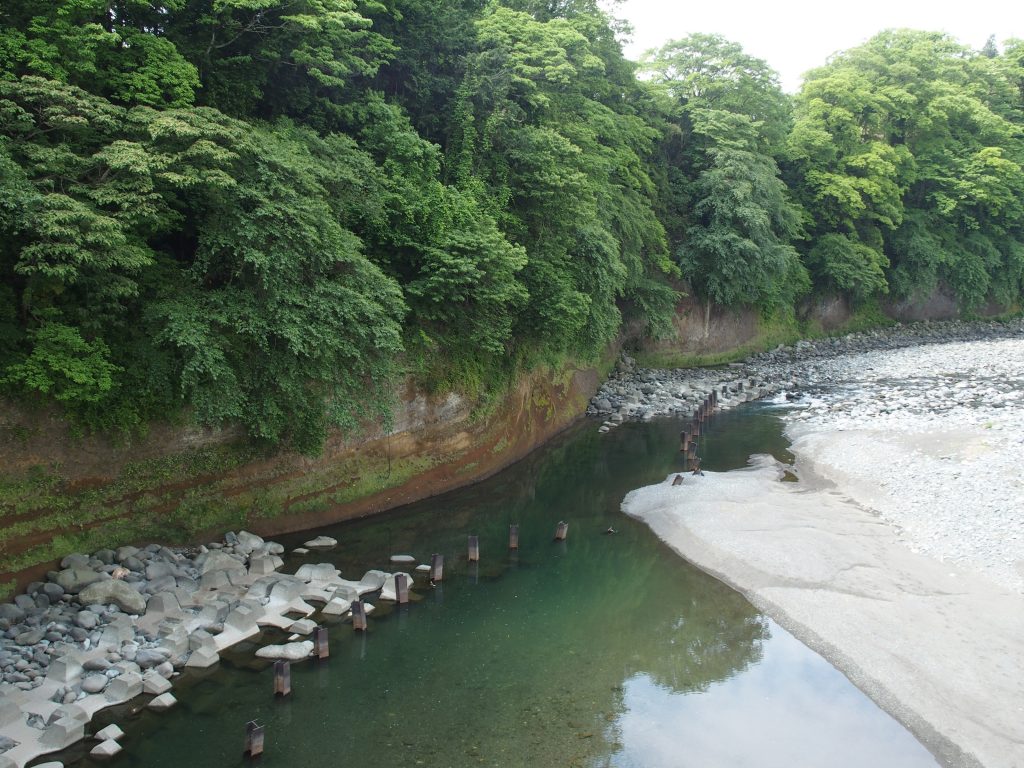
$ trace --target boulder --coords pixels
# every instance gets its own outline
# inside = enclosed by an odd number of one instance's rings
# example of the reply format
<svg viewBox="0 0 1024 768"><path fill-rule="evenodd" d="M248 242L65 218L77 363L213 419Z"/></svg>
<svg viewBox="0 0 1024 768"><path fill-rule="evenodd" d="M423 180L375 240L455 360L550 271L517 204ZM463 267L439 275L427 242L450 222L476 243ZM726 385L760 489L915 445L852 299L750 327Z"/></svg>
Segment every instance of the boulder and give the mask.
<svg viewBox="0 0 1024 768"><path fill-rule="evenodd" d="M176 567L166 562L155 561L147 564L145 568L145 575L147 580L153 581L167 577L175 577Z"/></svg>
<svg viewBox="0 0 1024 768"><path fill-rule="evenodd" d="M211 551L197 557L194 564L200 575L213 571L227 571L236 570L245 571L245 565L241 560L221 551Z"/></svg>
<svg viewBox="0 0 1024 768"><path fill-rule="evenodd" d="M261 658L276 659L284 659L292 661L298 661L309 657L312 653L314 645L312 641L302 641L289 643L282 645L271 645L261 648L256 651L256 656Z"/></svg>
<svg viewBox="0 0 1024 768"><path fill-rule="evenodd" d="M386 572L378 570L371 570L366 572L360 581L360 592L363 594L381 589L389 576Z"/></svg>
<svg viewBox="0 0 1024 768"><path fill-rule="evenodd" d="M302 564L296 572L295 577L305 582L322 581L320 582L336 580L339 576L339 571L332 563L320 563L318 564Z"/></svg>
<svg viewBox="0 0 1024 768"><path fill-rule="evenodd" d="M127 559L131 557L135 557L139 553L139 549L133 546L122 546L117 549L115 553L114 558L117 562L122 563Z"/></svg>
<svg viewBox="0 0 1024 768"><path fill-rule="evenodd" d="M97 673L87 675L82 679L81 686L84 693L91 694L101 693L108 685L109 679L105 674Z"/></svg>
<svg viewBox="0 0 1024 768"><path fill-rule="evenodd" d="M321 535L304 543L304 547L311 548L329 548L337 545L337 540L331 537Z"/></svg>
<svg viewBox="0 0 1024 768"><path fill-rule="evenodd" d="M74 594L79 592L84 588L92 584L109 577L105 574L96 571L86 567L74 567L61 570L52 580L67 593Z"/></svg>
<svg viewBox="0 0 1024 768"><path fill-rule="evenodd" d="M236 551L248 554L263 546L265 542L261 536L242 530L237 535L238 542L235 545Z"/></svg>
<svg viewBox="0 0 1024 768"><path fill-rule="evenodd" d="M79 593L79 600L83 605L106 604L111 603L127 613L134 614L143 614L146 609L146 600L138 590L123 581L111 579L107 581L92 583Z"/></svg>
<svg viewBox="0 0 1024 768"><path fill-rule="evenodd" d="M54 582L47 582L40 587L40 590L49 598L51 602L57 602L65 595L65 591L60 585Z"/></svg>
<svg viewBox="0 0 1024 768"><path fill-rule="evenodd" d="M135 662L144 670L155 667L167 660L167 653L164 649L146 648L142 648L136 654Z"/></svg>
<svg viewBox="0 0 1024 768"><path fill-rule="evenodd" d="M13 623L22 621L26 615L26 610L13 603L0 604L0 619L4 619Z"/></svg>
<svg viewBox="0 0 1024 768"><path fill-rule="evenodd" d="M336 596L326 604L322 610L323 615L334 616L344 615L348 613L351 607L351 601Z"/></svg>
<svg viewBox="0 0 1024 768"><path fill-rule="evenodd" d="M294 634L307 635L311 634L317 626L315 622L309 619L301 619L294 622L288 627L288 631Z"/></svg>
<svg viewBox="0 0 1024 768"><path fill-rule="evenodd" d="M42 640L45 634L45 628L41 627L34 630L23 631L16 635L14 639L16 644L20 646L27 646L34 645Z"/></svg>
<svg viewBox="0 0 1024 768"><path fill-rule="evenodd" d="M88 568L90 558L88 555L81 553L74 553L66 556L61 560L60 565L62 569L81 568Z"/></svg>

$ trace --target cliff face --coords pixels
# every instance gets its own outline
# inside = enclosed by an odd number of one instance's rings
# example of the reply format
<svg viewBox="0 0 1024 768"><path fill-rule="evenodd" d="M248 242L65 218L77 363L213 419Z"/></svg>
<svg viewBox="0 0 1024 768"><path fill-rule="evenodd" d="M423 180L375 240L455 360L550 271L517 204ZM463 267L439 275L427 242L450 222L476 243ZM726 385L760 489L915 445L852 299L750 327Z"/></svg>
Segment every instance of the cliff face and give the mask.
<svg viewBox="0 0 1024 768"><path fill-rule="evenodd" d="M73 437L65 424L48 414L30 414L5 405L0 412L0 580L27 582L68 551L95 549L153 537L182 541L210 532L243 527L269 536L378 512L482 479L526 455L579 417L600 381L599 367L570 368L557 372L536 372L521 379L501 404L483 416L474 414L471 405L455 394L433 397L406 386L399 397L390 434L375 431L355 437L334 433L316 459L288 453L261 456L245 446L238 433L156 424L145 438L120 446L100 437Z"/></svg>
<svg viewBox="0 0 1024 768"><path fill-rule="evenodd" d="M382 511L483 479L519 459L579 418L618 350L609 350L603 365L533 373L522 378L499 406L481 414L455 393L432 397L408 385L398 394L391 433L371 430L357 437L336 433L329 438L319 458L287 453L264 455L245 445L240 432L154 424L146 437L121 445L99 437L77 437L52 413L31 413L0 403L0 584L30 581L66 553L154 539L175 542L201 540L205 534L241 528L272 536ZM678 307L675 340L647 344L647 350L682 355L713 355L767 342L755 311L734 312L684 299ZM810 318L826 331L839 327L851 317L849 307L841 300L820 300L806 309ZM942 300L888 308L897 319L939 318L954 310Z"/></svg>

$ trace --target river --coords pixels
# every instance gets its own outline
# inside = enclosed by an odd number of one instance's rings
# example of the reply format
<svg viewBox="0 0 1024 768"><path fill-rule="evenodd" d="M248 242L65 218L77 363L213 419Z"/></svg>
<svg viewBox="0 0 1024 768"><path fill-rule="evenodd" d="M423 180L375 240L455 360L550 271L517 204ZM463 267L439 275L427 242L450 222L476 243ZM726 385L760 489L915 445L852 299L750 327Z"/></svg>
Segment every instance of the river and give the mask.
<svg viewBox="0 0 1024 768"><path fill-rule="evenodd" d="M682 465L677 451L680 422L669 419L627 424L602 436L591 421L583 422L509 469L485 482L383 515L317 530L340 540L334 551L289 556L283 571L292 572L304 562L333 561L346 578L358 578L367 568L386 568L390 554L411 553L424 562L433 551L446 554L445 580L434 587L418 579L413 604L400 608L379 602L365 633L355 633L347 622L330 622L331 659L293 664L291 697L274 699L270 664L253 658L254 647L284 638L273 629L225 654L222 663L205 672L187 671L175 684L178 707L159 715L133 704L101 712L94 727L117 721L127 733L117 764L123 768L221 768L248 764L241 751L246 721L254 719L266 726L265 768L437 766L701 766L830 766L935 766L932 755L834 668L757 610L738 593L677 557L642 524L620 513L621 498L631 489L658 481ZM742 466L753 452L789 459L779 421L769 408L753 404L716 417L702 451L706 469L725 470ZM58 756L68 765L92 766L85 742ZM466 535L480 536L481 563L466 562ZM506 540L510 523L520 525L520 550L509 553ZM567 541L552 541L558 520L570 522ZM280 539L290 550L310 535Z"/></svg>

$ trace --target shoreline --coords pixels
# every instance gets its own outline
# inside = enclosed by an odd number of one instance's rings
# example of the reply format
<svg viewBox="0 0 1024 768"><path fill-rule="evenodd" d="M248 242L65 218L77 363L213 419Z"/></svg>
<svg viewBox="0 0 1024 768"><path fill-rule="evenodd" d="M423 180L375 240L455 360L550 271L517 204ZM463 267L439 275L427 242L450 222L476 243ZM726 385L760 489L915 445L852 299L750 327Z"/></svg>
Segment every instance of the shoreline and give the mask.
<svg viewBox="0 0 1024 768"><path fill-rule="evenodd" d="M913 733L946 766L1017 768L1024 763L1024 602L1024 544L1019 537L1021 486L1016 470L1022 420L1024 339L840 356L787 371L809 395L786 417L798 483L779 482L784 467L768 457L756 457L751 468L690 478L677 488L670 481L631 492L623 502L623 511L642 520L678 554L727 583L830 662Z"/></svg>
<svg viewBox="0 0 1024 768"><path fill-rule="evenodd" d="M173 681L187 669L205 669L219 663L221 653L271 627L286 634L279 644L263 643L254 655L269 662L278 659L298 662L315 656L319 625L310 618L316 613L327 619L346 620L358 600L367 616L375 607L363 598L397 602L399 574L410 588L429 566L421 564L413 572L369 570L357 581L344 579L333 563L302 564L294 574L282 573L284 546L243 530L189 552L154 545L69 555L45 582L37 582L14 602L0 605L0 729L0 768L20 768L41 756L61 751L86 738L99 742L89 753L99 759L116 756L124 733L115 723L95 733L88 726L98 711L146 696L143 706L158 712L174 706ZM334 539L319 535L292 553L324 552L338 544ZM409 556L393 555L391 567L412 569L417 561Z"/></svg>

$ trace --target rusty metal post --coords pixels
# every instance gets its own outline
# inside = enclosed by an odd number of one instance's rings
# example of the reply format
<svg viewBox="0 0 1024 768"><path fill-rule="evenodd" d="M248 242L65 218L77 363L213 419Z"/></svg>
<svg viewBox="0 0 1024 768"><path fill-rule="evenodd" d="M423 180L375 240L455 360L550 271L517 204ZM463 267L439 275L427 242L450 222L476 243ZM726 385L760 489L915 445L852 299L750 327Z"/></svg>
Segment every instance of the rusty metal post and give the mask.
<svg viewBox="0 0 1024 768"><path fill-rule="evenodd" d="M263 754L264 746L265 727L253 720L246 724L245 754L252 758L258 757Z"/></svg>
<svg viewBox="0 0 1024 768"><path fill-rule="evenodd" d="M397 603L401 605L409 603L409 588L408 579L405 574L395 574L395 583Z"/></svg>
<svg viewBox="0 0 1024 768"><path fill-rule="evenodd" d="M470 535L468 538L468 560L471 562L478 562L480 558L479 551L479 538L475 535Z"/></svg>
<svg viewBox="0 0 1024 768"><path fill-rule="evenodd" d="M274 692L275 696L288 696L291 692L291 684L290 663L286 660L277 660L274 664Z"/></svg>
<svg viewBox="0 0 1024 768"><path fill-rule="evenodd" d="M365 608L362 600L356 599L351 606L353 629L359 631L365 631L367 627Z"/></svg>
<svg viewBox="0 0 1024 768"><path fill-rule="evenodd" d="M318 626L313 630L314 656L320 659L328 658L330 654L328 638L328 631L326 627Z"/></svg>
<svg viewBox="0 0 1024 768"><path fill-rule="evenodd" d="M443 575L444 555L434 553L431 558L430 575L430 580L434 582L439 582L443 580Z"/></svg>
<svg viewBox="0 0 1024 768"><path fill-rule="evenodd" d="M518 550L519 546L519 525L510 525L509 532L509 550Z"/></svg>
<svg viewBox="0 0 1024 768"><path fill-rule="evenodd" d="M560 521L557 525L555 536L555 541L564 541L567 536L568 527L568 523L564 521Z"/></svg>

